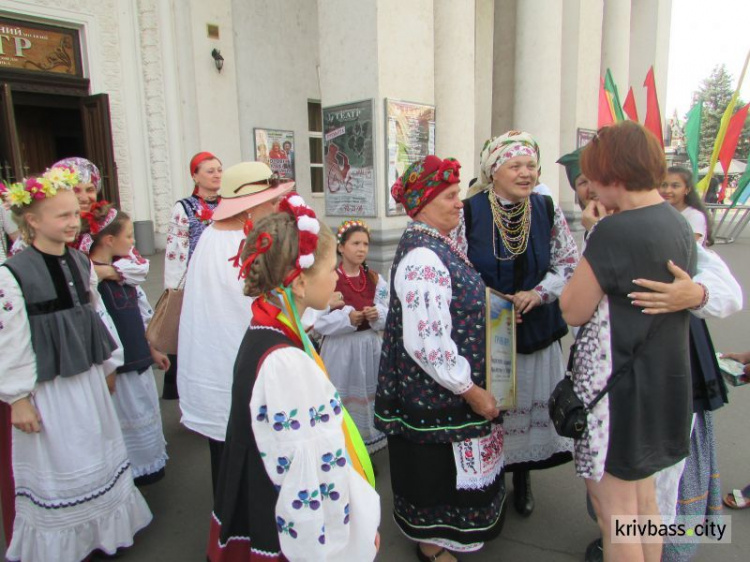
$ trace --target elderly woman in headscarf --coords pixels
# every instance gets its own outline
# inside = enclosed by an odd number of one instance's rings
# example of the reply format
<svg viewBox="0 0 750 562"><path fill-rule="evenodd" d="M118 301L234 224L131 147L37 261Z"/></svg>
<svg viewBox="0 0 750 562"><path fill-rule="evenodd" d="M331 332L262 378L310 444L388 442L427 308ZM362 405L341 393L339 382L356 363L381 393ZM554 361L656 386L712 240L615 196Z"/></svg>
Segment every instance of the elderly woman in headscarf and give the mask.
<svg viewBox="0 0 750 562"><path fill-rule="evenodd" d="M487 285L503 294L514 304L517 317L516 350L516 407L504 415L506 470L513 472L514 506L521 515L529 516L535 507L531 490L530 470L552 467L571 460L572 441L557 435L548 413L548 398L564 374L563 356L559 342L568 330L557 301L566 283L572 275L579 258L578 249L562 213L549 196L537 194L533 190L538 181L540 154L538 144L527 132L511 131L486 142L480 157L481 175L471 197L465 201L463 226L458 240L466 244L468 257Z"/></svg>
<svg viewBox="0 0 750 562"><path fill-rule="evenodd" d="M504 489L502 482L502 435L496 399L486 390L484 282L449 234L458 226L463 205L459 196L459 163L455 160L429 156L409 166L390 192L412 218L399 243L391 269L389 314L386 322L375 407L376 427L387 435L395 521L406 536L417 542L417 557L423 561L449 562L454 559L449 550L464 552L477 550L501 532Z"/></svg>

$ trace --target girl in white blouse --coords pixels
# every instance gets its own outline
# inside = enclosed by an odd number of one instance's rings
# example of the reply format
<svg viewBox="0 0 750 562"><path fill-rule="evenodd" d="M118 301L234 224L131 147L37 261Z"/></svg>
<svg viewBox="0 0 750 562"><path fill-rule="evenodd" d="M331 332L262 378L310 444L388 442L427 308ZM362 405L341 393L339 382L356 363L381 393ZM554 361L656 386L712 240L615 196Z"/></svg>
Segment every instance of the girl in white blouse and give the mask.
<svg viewBox="0 0 750 562"><path fill-rule="evenodd" d="M673 166L668 168L666 177L659 189L661 196L683 215L690 225L695 235L696 240L702 247L713 245L712 227L710 218L699 196L695 190L691 171L685 168L677 166Z"/></svg>

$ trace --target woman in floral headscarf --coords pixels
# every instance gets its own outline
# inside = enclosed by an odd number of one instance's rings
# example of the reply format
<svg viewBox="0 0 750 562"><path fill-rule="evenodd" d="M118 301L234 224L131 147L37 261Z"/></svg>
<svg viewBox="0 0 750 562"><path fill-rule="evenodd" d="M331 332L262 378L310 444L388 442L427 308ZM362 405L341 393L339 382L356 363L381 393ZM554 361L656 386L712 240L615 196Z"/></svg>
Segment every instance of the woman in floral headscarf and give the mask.
<svg viewBox="0 0 750 562"><path fill-rule="evenodd" d="M516 408L504 415L506 469L514 473L514 506L521 515L529 515L535 509L530 483L530 470L550 467L571 460L572 441L558 436L549 418L547 402L556 384L564 375L563 356L558 342L567 332L557 300L579 260L577 247L561 211L548 196L532 193L539 176L539 146L527 132L511 131L487 142L480 155L481 176L472 196L465 202L463 226L470 260L488 286L504 294L514 303L517 316L517 363Z"/></svg>
<svg viewBox="0 0 750 562"><path fill-rule="evenodd" d="M455 558L446 550L465 552L479 550L485 541L498 536L502 526L501 508L504 500L502 481L502 435L496 399L485 389L485 333L484 284L464 253L448 236L458 226L463 205L459 197L459 163L455 160L429 156L409 166L391 189L395 200L403 205L412 220L399 242L391 271L389 312L387 317L375 407L376 425L388 438L395 521L406 536L417 542L417 555L420 560L448 562Z"/></svg>

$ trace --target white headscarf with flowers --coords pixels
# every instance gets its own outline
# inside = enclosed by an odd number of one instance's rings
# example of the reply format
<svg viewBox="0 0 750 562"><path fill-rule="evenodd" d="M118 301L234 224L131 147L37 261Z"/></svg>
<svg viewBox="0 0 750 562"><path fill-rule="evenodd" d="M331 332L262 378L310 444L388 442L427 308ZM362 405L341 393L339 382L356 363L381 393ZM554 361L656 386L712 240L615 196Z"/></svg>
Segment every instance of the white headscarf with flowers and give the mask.
<svg viewBox="0 0 750 562"><path fill-rule="evenodd" d="M508 160L520 156L533 156L539 164L540 158L540 153L538 145L532 136L525 132L511 130L486 142L480 154L480 179L470 188L468 197L490 188L493 183L492 177L496 169Z"/></svg>

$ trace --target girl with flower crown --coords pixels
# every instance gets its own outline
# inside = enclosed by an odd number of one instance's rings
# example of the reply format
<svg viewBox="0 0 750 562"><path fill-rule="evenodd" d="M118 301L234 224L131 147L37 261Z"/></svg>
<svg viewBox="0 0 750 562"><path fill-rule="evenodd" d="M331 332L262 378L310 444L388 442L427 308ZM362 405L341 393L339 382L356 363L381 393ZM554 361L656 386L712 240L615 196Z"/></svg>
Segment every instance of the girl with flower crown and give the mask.
<svg viewBox="0 0 750 562"><path fill-rule="evenodd" d="M0 383L0 400L11 405L16 514L11 542L5 556L10 560L80 561L97 549L112 554L120 547L132 545L134 534L149 523L152 516L143 498L133 484L130 464L117 416L104 379L118 367L123 357L115 353L116 345L95 311L97 278L86 255L67 246L76 236L80 223L78 202L71 189L79 180L75 168L63 167L3 189L22 232L33 244L0 266Z"/></svg>
<svg viewBox="0 0 750 562"><path fill-rule="evenodd" d="M336 290L342 297L343 305L329 310L315 321L314 330L324 337L321 352L333 383L340 393L343 402L356 423L370 454L386 446L386 437L374 427L374 405L381 350L381 339L377 332L383 330L388 309L388 285L381 276L368 268L366 262L370 238L369 229L364 222L357 220L343 221L337 232L337 253L341 256Z"/></svg>
<svg viewBox="0 0 750 562"><path fill-rule="evenodd" d="M304 330L300 318L308 308L325 309L334 291L338 278L334 237L298 195L283 198L279 213L263 217L249 233L242 256L246 295L253 297L251 326L247 330L235 362L232 404L210 534L208 556L211 562L262 560L373 561L377 550L380 509L368 453L332 382Z"/></svg>

